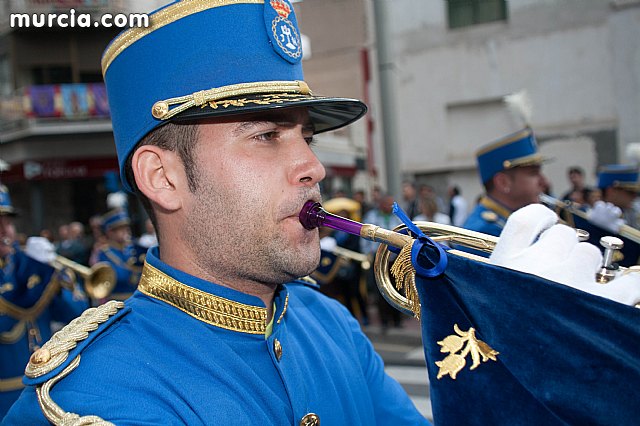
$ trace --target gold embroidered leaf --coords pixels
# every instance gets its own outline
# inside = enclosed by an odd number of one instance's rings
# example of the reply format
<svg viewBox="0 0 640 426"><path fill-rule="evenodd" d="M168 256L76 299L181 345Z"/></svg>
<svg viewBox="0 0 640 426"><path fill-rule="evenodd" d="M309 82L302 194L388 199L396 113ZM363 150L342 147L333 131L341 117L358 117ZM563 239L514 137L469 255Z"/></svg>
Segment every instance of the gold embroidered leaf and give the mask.
<svg viewBox="0 0 640 426"><path fill-rule="evenodd" d="M436 365L440 367L437 376L437 380L444 376L448 375L455 380L458 372L464 368L466 362L464 357L456 354L450 354L441 361L436 361Z"/></svg>
<svg viewBox="0 0 640 426"><path fill-rule="evenodd" d="M465 339L455 335L451 335L440 341L436 342L442 347L440 352L447 353L445 352L453 353L458 352L464 346Z"/></svg>
<svg viewBox="0 0 640 426"><path fill-rule="evenodd" d="M489 346L489 345L484 342L478 339L477 344L478 348L483 359L481 359L485 362L490 359L494 361L497 361L496 356L500 353Z"/></svg>
<svg viewBox="0 0 640 426"><path fill-rule="evenodd" d="M457 324L454 324L454 330L456 334L447 336L441 341L436 342L441 346L441 352L450 354L441 361L436 361L435 364L440 368L437 377L439 379L447 374L454 380L457 374L466 364L466 356L471 355L472 363L470 370L476 369L482 362L486 362L490 359L496 362L496 357L499 353L491 348L488 344L476 338L475 329L471 328L465 332L460 329Z"/></svg>

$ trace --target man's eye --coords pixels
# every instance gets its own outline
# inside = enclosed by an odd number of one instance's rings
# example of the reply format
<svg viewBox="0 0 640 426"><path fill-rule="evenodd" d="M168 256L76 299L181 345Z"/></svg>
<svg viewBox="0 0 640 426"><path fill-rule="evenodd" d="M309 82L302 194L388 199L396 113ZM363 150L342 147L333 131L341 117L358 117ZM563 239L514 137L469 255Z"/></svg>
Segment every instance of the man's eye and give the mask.
<svg viewBox="0 0 640 426"><path fill-rule="evenodd" d="M270 131L258 135L254 137L258 140L265 141L271 141L277 138L278 136L278 132L274 131Z"/></svg>
<svg viewBox="0 0 640 426"><path fill-rule="evenodd" d="M306 143L310 146L315 146L316 142L316 139L312 136L308 136L310 137L305 137L305 139Z"/></svg>

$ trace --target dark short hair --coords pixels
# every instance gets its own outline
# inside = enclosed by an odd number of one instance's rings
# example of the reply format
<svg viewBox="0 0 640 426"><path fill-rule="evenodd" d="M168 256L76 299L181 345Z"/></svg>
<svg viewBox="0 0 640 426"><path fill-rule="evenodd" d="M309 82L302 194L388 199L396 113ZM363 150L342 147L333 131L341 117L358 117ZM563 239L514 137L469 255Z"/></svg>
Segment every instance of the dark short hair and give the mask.
<svg viewBox="0 0 640 426"><path fill-rule="evenodd" d="M194 153L197 140L197 131L198 127L196 122L174 123L170 122L155 129L149 133L138 142L127 159L124 168L125 178L129 183L133 192L140 200L147 214L151 220L158 235L159 235L156 217L150 202L146 196L140 191L136 184L132 166L132 159L133 155L139 147L147 145L152 145L169 151L176 152L183 164L188 182L189 188L193 193L198 188L198 173L195 161L195 155Z"/></svg>
<svg viewBox="0 0 640 426"><path fill-rule="evenodd" d="M573 166L568 169L568 173L571 174L576 173L582 175L584 175L584 170L579 166Z"/></svg>

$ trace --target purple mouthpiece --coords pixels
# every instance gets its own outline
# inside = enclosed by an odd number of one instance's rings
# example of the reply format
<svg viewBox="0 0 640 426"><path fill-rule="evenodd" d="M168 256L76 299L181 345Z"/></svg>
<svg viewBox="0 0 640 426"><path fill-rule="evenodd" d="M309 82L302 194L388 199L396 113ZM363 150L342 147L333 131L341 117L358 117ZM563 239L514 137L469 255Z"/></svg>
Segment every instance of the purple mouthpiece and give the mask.
<svg viewBox="0 0 640 426"><path fill-rule="evenodd" d="M299 213L299 219L304 228L310 230L318 227L323 226L342 231L359 236L363 224L330 213L323 209L320 203L309 200L305 204Z"/></svg>

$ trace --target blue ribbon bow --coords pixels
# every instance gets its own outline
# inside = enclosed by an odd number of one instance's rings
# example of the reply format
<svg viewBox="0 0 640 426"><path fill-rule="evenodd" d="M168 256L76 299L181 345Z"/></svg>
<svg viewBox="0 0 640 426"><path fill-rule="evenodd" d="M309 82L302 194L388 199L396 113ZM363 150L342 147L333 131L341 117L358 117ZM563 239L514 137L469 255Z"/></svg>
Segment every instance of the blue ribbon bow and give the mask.
<svg viewBox="0 0 640 426"><path fill-rule="evenodd" d="M416 239L411 248L411 259L417 274L426 278L431 278L441 275L447 267L448 261L445 251L442 246L431 239L418 228L409 218L396 202L393 203L393 213L400 219L410 232L416 236ZM435 248L438 252L439 259L432 268L423 268L418 262L418 256L420 251L424 245Z"/></svg>

